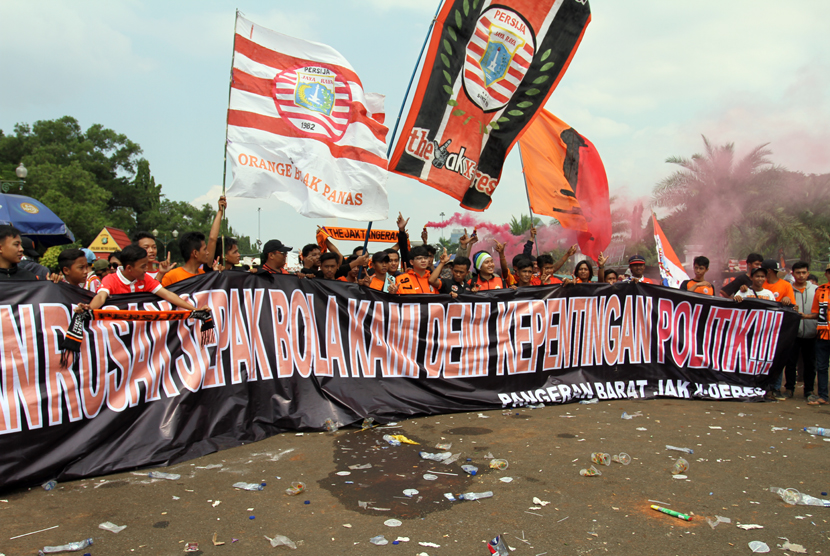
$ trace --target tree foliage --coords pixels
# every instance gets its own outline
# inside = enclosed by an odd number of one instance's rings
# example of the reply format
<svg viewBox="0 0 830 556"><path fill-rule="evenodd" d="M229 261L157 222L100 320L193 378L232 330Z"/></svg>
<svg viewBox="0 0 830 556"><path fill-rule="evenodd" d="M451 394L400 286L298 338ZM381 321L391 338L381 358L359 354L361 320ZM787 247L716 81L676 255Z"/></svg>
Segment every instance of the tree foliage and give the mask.
<svg viewBox="0 0 830 556"><path fill-rule="evenodd" d="M88 245L105 225L122 229L130 235L136 231L157 229L160 237L169 236L172 240L172 232L201 231L207 234L217 209L208 205L198 208L186 203L166 199L151 173L149 161L141 157L142 151L139 145L123 135L96 123L84 132L75 118L65 116L59 119L38 121L31 126L21 123L15 126L13 135L6 135L0 130L0 179L16 179L14 170L21 161L28 168L28 176L22 193L41 201L66 223L81 245ZM241 252L250 252L250 240L246 237L238 237ZM223 229L228 236L236 236L232 229Z"/></svg>
<svg viewBox="0 0 830 556"><path fill-rule="evenodd" d="M532 226L540 226L544 223L540 218L522 214L518 219L514 216L511 216L510 227L510 231L512 235L517 236L521 235L529 231Z"/></svg>
<svg viewBox="0 0 830 556"><path fill-rule="evenodd" d="M788 259L809 260L823 256L830 245L830 176L805 175L775 166L770 159L771 152L766 145L759 145L742 158L736 158L733 143L716 147L704 136L705 151L690 158L672 157L666 161L681 168L653 187L652 206L671 209L671 213L661 224L675 250L681 252L684 245L700 245L713 262L713 268L721 267L728 258L744 259L749 252L759 252L766 257L778 259L780 249Z"/></svg>

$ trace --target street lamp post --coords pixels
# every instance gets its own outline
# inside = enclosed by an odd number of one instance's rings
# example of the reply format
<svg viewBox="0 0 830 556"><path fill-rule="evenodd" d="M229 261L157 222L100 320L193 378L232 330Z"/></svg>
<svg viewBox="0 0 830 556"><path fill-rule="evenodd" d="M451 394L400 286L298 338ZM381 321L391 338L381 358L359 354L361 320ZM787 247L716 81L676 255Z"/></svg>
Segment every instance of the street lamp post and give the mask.
<svg viewBox="0 0 830 556"><path fill-rule="evenodd" d="M27 168L22 163L18 166L15 171L16 175L19 179L18 181L8 180L4 180L0 181L0 188L4 193L8 193L13 186L17 185L19 190L22 191L28 172Z"/></svg>
<svg viewBox="0 0 830 556"><path fill-rule="evenodd" d="M442 223L444 222L445 214L446 213L442 212L438 215L441 217L442 221ZM445 228L442 227L442 240L445 236L444 234Z"/></svg>
<svg viewBox="0 0 830 556"><path fill-rule="evenodd" d="M164 248L164 252L161 258L165 260L169 251L168 243L168 237L165 233L161 240ZM177 239L179 233L176 229L171 234L172 238L171 242ZM159 232L156 228L151 233L153 234L154 238L158 238Z"/></svg>

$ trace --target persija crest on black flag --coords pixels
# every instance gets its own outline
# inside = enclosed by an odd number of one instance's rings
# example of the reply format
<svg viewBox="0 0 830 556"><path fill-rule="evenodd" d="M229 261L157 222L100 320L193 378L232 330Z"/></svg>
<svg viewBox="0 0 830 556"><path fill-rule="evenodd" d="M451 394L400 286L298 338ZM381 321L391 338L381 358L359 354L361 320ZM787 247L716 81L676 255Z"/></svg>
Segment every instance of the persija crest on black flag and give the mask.
<svg viewBox="0 0 830 556"><path fill-rule="evenodd" d="M590 9L587 0L509 0L501 3L479 0L447 0L437 19L417 89L404 127L389 166L390 171L414 178L459 200L464 208L481 212L487 208L500 179L505 157L526 127L536 116L564 74L590 20Z"/></svg>

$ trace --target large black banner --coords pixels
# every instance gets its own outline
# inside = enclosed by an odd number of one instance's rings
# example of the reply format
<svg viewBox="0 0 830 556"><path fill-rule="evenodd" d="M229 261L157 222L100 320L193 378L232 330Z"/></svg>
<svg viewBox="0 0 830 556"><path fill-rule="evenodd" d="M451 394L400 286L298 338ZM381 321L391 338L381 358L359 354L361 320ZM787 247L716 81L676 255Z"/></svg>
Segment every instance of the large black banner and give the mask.
<svg viewBox="0 0 830 556"><path fill-rule="evenodd" d="M565 403L586 398L613 399L666 397L757 401L767 383L782 369L800 321L796 312L767 301L738 303L654 286L636 284L555 286L479 293L454 300L444 296L393 296L342 282L302 280L292 276L263 277L240 272L224 272L193 278L170 288L197 305L210 304L216 320L216 343L201 346L199 324L193 321L151 322L92 321L88 326L79 361L70 369L61 368L59 342L69 323L73 304L89 300L91 294L65 284L5 281L0 296L0 488L109 473L154 464L170 464L290 430L321 430L327 418L342 426L372 415L381 422L410 416L543 403ZM112 308L162 311L171 307L151 294L110 297Z"/></svg>

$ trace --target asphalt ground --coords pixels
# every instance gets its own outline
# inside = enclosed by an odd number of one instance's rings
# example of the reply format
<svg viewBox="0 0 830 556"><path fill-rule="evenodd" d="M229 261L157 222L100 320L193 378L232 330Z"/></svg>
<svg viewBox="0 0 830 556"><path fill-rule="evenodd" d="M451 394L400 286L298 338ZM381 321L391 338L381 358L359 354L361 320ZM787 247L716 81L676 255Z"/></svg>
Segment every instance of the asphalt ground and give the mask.
<svg viewBox="0 0 830 556"><path fill-rule="evenodd" d="M179 480L152 480L147 469L59 484L52 492L38 487L0 493L0 554L33 555L42 547L93 538L95 544L77 554L110 555L176 555L184 553L188 543L198 543L198 554L238 556L283 553L321 555L488 555L487 541L500 534L516 556L549 554L682 555L751 554L750 541L764 541L774 554L798 554L798 549L780 549L785 542L803 546L807 554L830 554L830 508L786 505L769 487L790 487L819 498L830 489L830 440L802 432L802 426L830 426L830 408L809 406L798 397L780 403L709 402L666 399L599 402L413 418L392 427L368 429L346 428L334 433L285 434L159 470L182 475ZM629 453L631 465L598 466L602 476L580 477L580 469L591 467L591 452ZM418 451L441 452L434 445L449 442L460 460L449 465L420 459ZM472 501L449 501L443 494L492 491L494 497ZM687 479L675 479L670 471L679 456L688 459ZM383 434L401 434L421 445L390 446ZM689 522L650 509L654 503L693 516ZM298 548L272 547L267 538L288 536ZM489 465L488 455L508 460L509 468L495 471ZM285 493L293 481L304 481L307 490L293 497ZM237 490L233 483L266 483L262 491ZM127 528L117 534L100 529L98 524L108 521ZM707 521L717 515L731 519L713 529ZM473 477L461 470L461 464L474 464L480 471ZM665 449L667 444L694 449L691 455ZM382 534L389 544L375 546L369 540ZM14 536L53 527L57 528L11 540ZM643 414L625 421L620 415L639 412ZM390 519L402 522L395 528L384 524ZM737 525L759 525L746 531ZM425 480L430 471L437 479Z"/></svg>

